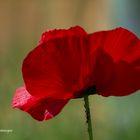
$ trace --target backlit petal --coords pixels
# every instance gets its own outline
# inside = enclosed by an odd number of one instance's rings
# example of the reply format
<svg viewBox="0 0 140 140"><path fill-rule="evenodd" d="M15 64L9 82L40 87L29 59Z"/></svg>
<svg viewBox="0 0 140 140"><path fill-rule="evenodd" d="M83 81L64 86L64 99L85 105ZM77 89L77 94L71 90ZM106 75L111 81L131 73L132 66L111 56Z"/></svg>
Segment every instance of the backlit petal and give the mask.
<svg viewBox="0 0 140 140"><path fill-rule="evenodd" d="M34 119L41 121L43 120L47 120L52 118L58 114L66 104L69 101L67 100L58 100L49 98L43 99L41 99L34 97L28 93L28 92L24 86L22 87L21 87L17 89L14 97L12 103L13 108L18 108L24 111L29 113Z"/></svg>

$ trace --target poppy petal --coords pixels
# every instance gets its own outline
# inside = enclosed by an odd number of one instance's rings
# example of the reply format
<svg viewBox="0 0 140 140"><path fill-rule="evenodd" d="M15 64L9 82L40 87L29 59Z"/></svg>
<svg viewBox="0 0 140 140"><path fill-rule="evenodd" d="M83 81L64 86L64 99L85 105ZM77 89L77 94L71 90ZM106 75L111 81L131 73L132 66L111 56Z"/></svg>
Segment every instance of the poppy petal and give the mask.
<svg viewBox="0 0 140 140"><path fill-rule="evenodd" d="M67 30L53 30L49 32L44 33L40 42L38 46L28 54L23 63L22 72L26 87L30 94L37 97L48 97L58 99L70 99L75 97L75 91L77 91L81 89L86 85L85 82L87 78L88 72L89 74L88 64L87 60L89 59L89 49L87 43L88 43L87 36L86 32L81 28L77 26L78 27L74 27Z"/></svg>
<svg viewBox="0 0 140 140"><path fill-rule="evenodd" d="M96 58L95 73L94 73L96 81L95 83L97 90L101 95L106 96L121 96L128 95L140 89L140 42L138 38L131 32L125 29L121 28L117 28L117 29L109 31L105 31L99 32L89 35L90 41L92 46L94 46L95 47L91 47L91 52L94 52L95 50L99 50L98 51Z"/></svg>
<svg viewBox="0 0 140 140"><path fill-rule="evenodd" d="M77 36L78 38L79 34L81 36L82 35L86 35L87 33L79 26L74 26L76 27L71 27L71 28L67 30L68 29L58 29L50 30L46 32L43 33L41 38L39 42L39 44L53 40L57 38L60 38L61 39L65 37L69 37L72 36L70 37L75 36L76 37Z"/></svg>
<svg viewBox="0 0 140 140"><path fill-rule="evenodd" d="M113 61L116 61L123 60L129 63L131 63L140 57L140 42L136 35L126 29L120 27L112 30L106 31L95 32L95 33L89 35L90 40L93 47L90 48L94 50L99 47L100 47L113 58Z"/></svg>
<svg viewBox="0 0 140 140"><path fill-rule="evenodd" d="M41 99L34 97L28 93L28 92L24 86L22 87L21 87L17 89L14 97L12 103L13 108L18 108L24 111L29 113L34 119L41 121L43 120L47 120L52 118L58 114L66 104L67 104L68 100L58 100L49 98L47 99Z"/></svg>

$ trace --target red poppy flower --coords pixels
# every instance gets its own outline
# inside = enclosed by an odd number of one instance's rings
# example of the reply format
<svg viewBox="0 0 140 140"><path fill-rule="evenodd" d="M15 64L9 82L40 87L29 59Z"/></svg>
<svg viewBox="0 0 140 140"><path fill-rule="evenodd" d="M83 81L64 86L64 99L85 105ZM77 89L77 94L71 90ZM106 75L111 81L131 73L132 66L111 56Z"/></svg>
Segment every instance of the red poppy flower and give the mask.
<svg viewBox="0 0 140 140"><path fill-rule="evenodd" d="M18 108L31 114L35 119L40 120L46 120L51 118L58 114L67 102L71 99L75 98L82 97L86 94L94 94L95 92L103 96L121 96L128 95L134 92L140 88L140 41L134 34L127 30L122 28L118 28L113 30L97 32L92 34L87 34L81 27L77 26L66 30L54 30L46 32L43 34L38 46L31 51L24 60L22 68L23 78L25 83L25 87L18 88L12 104L14 108Z"/></svg>

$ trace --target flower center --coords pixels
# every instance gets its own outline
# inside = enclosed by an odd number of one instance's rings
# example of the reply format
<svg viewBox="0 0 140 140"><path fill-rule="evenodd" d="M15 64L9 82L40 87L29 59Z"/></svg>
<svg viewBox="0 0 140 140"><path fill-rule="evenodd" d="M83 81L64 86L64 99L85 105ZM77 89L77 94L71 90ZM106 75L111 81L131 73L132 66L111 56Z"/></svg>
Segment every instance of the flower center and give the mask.
<svg viewBox="0 0 140 140"><path fill-rule="evenodd" d="M84 96L94 94L96 94L96 86L94 85L95 86L91 86L86 89L82 91L83 95Z"/></svg>
<svg viewBox="0 0 140 140"><path fill-rule="evenodd" d="M73 98L81 98L88 95L95 94L96 94L96 86L94 84L93 86L89 86L89 87L83 90L79 91L75 93L75 97Z"/></svg>

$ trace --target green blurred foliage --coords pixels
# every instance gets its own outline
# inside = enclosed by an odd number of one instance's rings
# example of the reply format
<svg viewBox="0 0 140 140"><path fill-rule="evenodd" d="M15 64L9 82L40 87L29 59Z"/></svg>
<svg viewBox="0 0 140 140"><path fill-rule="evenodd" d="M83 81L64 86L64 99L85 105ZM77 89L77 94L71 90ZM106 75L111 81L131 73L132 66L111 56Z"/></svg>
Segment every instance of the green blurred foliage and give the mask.
<svg viewBox="0 0 140 140"><path fill-rule="evenodd" d="M81 25L89 32L93 32L93 31L109 29L116 26L123 26L128 27L137 33L139 33L132 23L127 22L123 22L123 16L127 15L127 10L131 11L132 16L135 12L135 4L131 6L132 1L127 0L123 1L118 0L117 5L121 7L116 7L116 1L106 0L39 0L41 1L33 0L26 0L22 1L18 0L0 0L0 15L1 19L0 26L1 33L0 34L0 76L1 74L0 83L0 129L12 129L13 133L4 133L0 132L0 140L28 140L32 139L36 140L40 139L55 140L88 140L87 130L83 104L83 99L71 100L57 117L49 121L42 122L38 122L34 120L27 114L17 109L12 109L11 102L13 96L16 88L24 84L22 80L21 69L22 61L29 51L36 46L42 33L46 30L52 28L67 28L74 25ZM139 100L140 98L140 94L138 93L125 97L109 97L107 98L95 95L90 97L91 110L94 130L94 140L136 140L140 139L140 112L139 108L140 104ZM128 10L126 4L130 6ZM140 1L136 0L135 3ZM120 13L122 11L122 16Z"/></svg>

